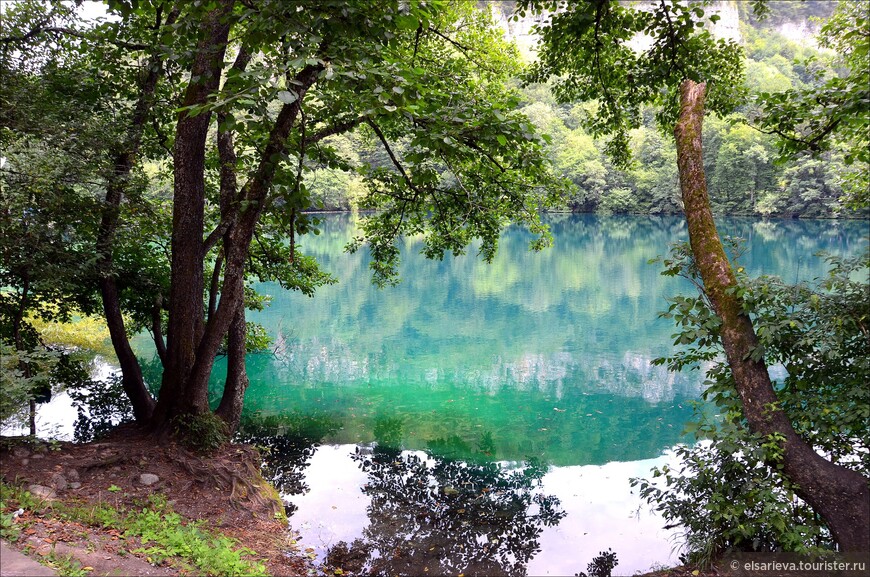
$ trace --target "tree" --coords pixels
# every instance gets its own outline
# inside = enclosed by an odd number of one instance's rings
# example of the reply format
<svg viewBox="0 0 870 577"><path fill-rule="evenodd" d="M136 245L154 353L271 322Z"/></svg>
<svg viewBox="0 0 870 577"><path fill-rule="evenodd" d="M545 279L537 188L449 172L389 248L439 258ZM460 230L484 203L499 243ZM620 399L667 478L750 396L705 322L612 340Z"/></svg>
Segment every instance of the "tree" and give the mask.
<svg viewBox="0 0 870 577"><path fill-rule="evenodd" d="M774 154L768 138L746 125L738 125L730 129L723 135L710 179L711 199L714 207L724 213L751 214L756 211L757 198L773 190L776 186L772 161Z"/></svg>
<svg viewBox="0 0 870 577"><path fill-rule="evenodd" d="M541 41L540 60L528 80L539 81L556 75L554 90L559 100L598 99L599 113L587 123L600 134L612 134L608 150L622 163L628 160L628 130L639 125L641 104L660 104L659 123L674 130L681 191L693 257L703 282L703 288L721 322L720 338L749 429L779 446L784 474L798 487L797 494L819 513L844 551L866 551L870 540L870 489L864 476L819 456L812 445L797 433L787 415L782 411L746 306L716 230L710 207L701 145L702 121L706 109L724 113L733 108L742 83L740 51L734 43L714 39L706 28L704 4L662 0L646 11L611 1L595 0L582 3L521 1L519 11L549 9L549 20L540 27ZM649 36L653 42L647 50L634 50L629 43L640 32Z"/></svg>
<svg viewBox="0 0 870 577"><path fill-rule="evenodd" d="M739 551L789 551L812 552L832 547L831 534L806 502L795 498L795 488L780 468L764 466L764 462L781 457L778 445L748 431L730 371L722 357L718 334L720 324L703 292L695 296L674 296L666 316L673 319L678 328L677 340L687 345L660 361L674 370L710 363L704 398L715 403L720 419L710 419L700 407L697 420L686 427L710 442L677 449L682 461L679 471L664 467L653 472L653 477L663 477L665 487L657 487L654 481L640 480L641 494L670 521L687 527L687 555L693 563L705 564L727 549ZM848 259L827 256L830 272L826 278L789 286L777 277L748 278L741 272L737 276L745 301L753 312L756 329L768 366L782 365L788 373L778 379L777 392L782 408L802 437L833 461L868 476L870 461L868 421L870 394L865 385L868 379L867 325L870 314L867 273L868 253ZM681 275L696 283L701 282L688 246L679 242L665 261L665 275ZM736 243L731 254L739 254L742 248Z"/></svg>
<svg viewBox="0 0 870 577"><path fill-rule="evenodd" d="M92 145L112 136L111 126L91 114L92 88L80 85L71 69L82 66L81 58L67 54L67 67L56 64L64 47L49 42L43 50L27 59L0 43L0 151L0 227L4 231L0 241L0 341L3 350L3 405L12 396L17 401L30 401L30 433L35 434L35 407L37 399L48 400L54 387L63 382L62 369L71 364L70 353L44 343L31 322L34 317L44 320L68 320L73 311L87 309L96 303L93 292L79 293L73 288L93 271L92 259L80 259L68 247L89 244L94 225L95 204L90 187L104 165ZM4 10L4 31L15 33L22 22L18 16L32 8L26 4ZM52 15L59 20L70 19L70 8L60 5ZM82 106L70 111L61 104L67 99L76 99ZM1 414L8 417L7 405Z"/></svg>
<svg viewBox="0 0 870 577"><path fill-rule="evenodd" d="M759 129L778 136L781 153L786 156L806 152L817 154L844 144L845 152L844 161L854 169L845 179L846 205L865 210L870 203L868 168L870 161L870 137L866 128L870 122L870 72L866 63L870 57L870 19L860 2L838 2L835 12L820 30L820 45L835 50L838 56L834 72L825 77L820 70L815 76L820 85L794 89L776 93L760 93L757 98L759 111L753 120Z"/></svg>
<svg viewBox="0 0 870 577"><path fill-rule="evenodd" d="M245 387L245 283L249 273L309 292L331 279L295 249L294 237L312 230L313 221L304 211L312 204L303 175L317 159L349 168L326 138L353 130L363 131L383 148L390 166L359 166L368 187L362 206L380 211L365 220L362 237L351 248L370 246L376 282L396 281L399 236L424 233L426 256L440 258L446 250L461 254L473 239L481 238L481 256L492 259L501 227L510 220L524 222L540 235L537 247L548 241L536 208L562 189L549 175L541 140L524 117L514 112L517 99L503 82L518 71L514 49L503 41L486 14L469 3L298 2L223 0L208 3L132 2L113 0L109 4L121 19L95 25L57 21L55 9L35 2L20 6L21 26L0 41L12 51L67 38L66 50L91 55L92 73L111 87L125 135L103 149L113 167L101 184L104 192L95 242L99 292L123 373L123 383L137 419L160 436L209 417L208 381L216 354L224 347L228 358L228 373L216 414L230 431L239 423ZM145 158L169 165L172 177L172 215L168 283L155 282L136 298L125 296L121 271L128 255L127 217L147 203L132 176ZM128 340L124 311L153 316L151 328L164 370L157 402L149 394ZM149 255L161 255L153 239L148 239ZM401 137L407 142L402 151L393 145Z"/></svg>

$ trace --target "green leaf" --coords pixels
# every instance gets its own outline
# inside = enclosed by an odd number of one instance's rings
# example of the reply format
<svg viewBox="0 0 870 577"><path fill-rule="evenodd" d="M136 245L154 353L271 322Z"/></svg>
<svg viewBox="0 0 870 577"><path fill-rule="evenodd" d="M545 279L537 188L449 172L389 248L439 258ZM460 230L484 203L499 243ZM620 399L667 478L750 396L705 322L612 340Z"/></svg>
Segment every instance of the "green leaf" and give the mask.
<svg viewBox="0 0 870 577"><path fill-rule="evenodd" d="M285 104L291 104L298 99L298 94L292 91L282 90L277 93L277 96L280 101Z"/></svg>

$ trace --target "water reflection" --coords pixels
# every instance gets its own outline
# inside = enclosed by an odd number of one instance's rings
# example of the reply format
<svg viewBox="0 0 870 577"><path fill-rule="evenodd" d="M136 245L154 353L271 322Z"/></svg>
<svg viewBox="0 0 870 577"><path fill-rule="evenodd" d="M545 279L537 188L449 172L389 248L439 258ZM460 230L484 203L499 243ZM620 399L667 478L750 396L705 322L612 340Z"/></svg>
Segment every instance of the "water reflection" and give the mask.
<svg viewBox="0 0 870 577"><path fill-rule="evenodd" d="M619 555L621 573L630 574L675 561L670 530L663 529L663 519L643 505L628 483L630 478L647 475L652 466L676 465L672 454L646 460L591 466L545 467L534 461L529 465L484 460L489 436L483 433L475 449L479 458L465 461L449 457L468 450L460 440L445 438L434 441L428 451L401 451L373 445L313 445L284 472L304 476L305 485L289 484L290 489L303 492L281 494L291 505L290 525L300 532L301 547L313 552L325 573L377 574L406 575L447 574L574 575L601 551L612 546Z"/></svg>
<svg viewBox="0 0 870 577"><path fill-rule="evenodd" d="M452 460L431 452L410 452L377 446L358 448L352 457L369 479L361 491L371 499L367 509L369 521L361 536L350 543L340 542L329 549L326 558L330 570L339 568L346 572L375 575L525 575L527 563L540 550L539 537L544 527L557 525L564 515L555 496L542 494L539 484L547 468L535 460L514 468L496 463Z"/></svg>
<svg viewBox="0 0 870 577"><path fill-rule="evenodd" d="M688 402L698 397L702 387L701 371L674 375L650 361L672 353L674 326L656 314L666 307L665 297L694 290L676 280L660 276L660 268L647 261L666 252L668 243L687 238L683 220L676 217L551 215L554 247L541 253L528 253L529 233L512 227L503 233L497 259L489 266L470 256L429 262L419 255L420 239L403 239L402 285L384 290L372 288L367 254L344 254L343 247L354 235L354 223L348 215L332 215L323 220L321 236L300 239L299 246L340 279L340 284L323 288L314 299L278 290L275 285L262 284L259 289L273 296L272 306L250 318L263 324L275 339L274 354L249 356L250 385L245 406L265 414L293 410L334 415L343 425L325 439L331 443L372 443L374 420L380 416L403 419L408 423L402 446L422 451L430 439L454 433L472 445L483 430L493 432L499 459L519 460L530 454L561 466L650 458L677 442L688 412ZM824 275L824 261L811 255L820 249L845 255L860 246L866 223L830 221L766 221L731 218L718 222L723 233L748 239L743 264L750 274L777 274L790 281Z"/></svg>
<svg viewBox="0 0 870 577"><path fill-rule="evenodd" d="M344 574L404 575L525 575L528 562L540 551L539 537L544 527L555 527L565 515L558 498L541 491L541 480L549 468L534 458L522 464L491 462L495 447L491 431L483 433L474 449L457 436L433 439L428 451L403 451L400 447L405 425L401 418L382 417L375 420L376 444L356 446L350 458L366 478L340 475L329 485L343 485L351 493L357 487L365 498L367 524L357 522L350 525L351 540L323 546L320 556L328 573L341 569ZM287 513L292 516L299 509L292 499L324 489L306 469L320 448L320 440L334 431L339 424L328 416L286 415L249 415L245 419L235 440L258 446L263 456L262 473L287 499ZM322 516L322 505L302 511L303 520L291 516L291 523L310 530L310 515ZM465 460L455 458L459 455L470 456Z"/></svg>
<svg viewBox="0 0 870 577"><path fill-rule="evenodd" d="M264 416L257 414L246 414L243 418L234 441L252 445L260 450L262 458L261 473L281 494L304 494L310 490L305 478L305 469L317 449L322 438L338 429L341 423L325 415L305 415L295 413L287 415L276 415ZM294 507L290 507L287 512L291 513Z"/></svg>

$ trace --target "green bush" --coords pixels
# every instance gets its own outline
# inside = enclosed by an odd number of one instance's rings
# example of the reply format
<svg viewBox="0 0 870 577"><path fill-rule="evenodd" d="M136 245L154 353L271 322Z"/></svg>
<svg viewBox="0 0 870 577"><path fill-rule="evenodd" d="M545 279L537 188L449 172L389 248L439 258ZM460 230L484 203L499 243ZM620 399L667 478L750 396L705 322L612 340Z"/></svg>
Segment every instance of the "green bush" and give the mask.
<svg viewBox="0 0 870 577"><path fill-rule="evenodd" d="M184 415L177 417L173 421L176 435L185 446L200 453L209 454L221 447L230 440L230 433L226 422L213 413L204 413L199 415Z"/></svg>

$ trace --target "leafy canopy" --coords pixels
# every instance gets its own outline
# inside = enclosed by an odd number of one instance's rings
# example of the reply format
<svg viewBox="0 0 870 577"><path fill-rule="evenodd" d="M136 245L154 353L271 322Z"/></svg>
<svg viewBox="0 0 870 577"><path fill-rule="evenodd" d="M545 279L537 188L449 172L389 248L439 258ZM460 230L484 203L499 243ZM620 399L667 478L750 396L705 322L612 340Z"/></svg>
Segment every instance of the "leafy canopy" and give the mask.
<svg viewBox="0 0 870 577"><path fill-rule="evenodd" d="M590 0L579 2L560 0L522 0L518 6L518 16L524 16L527 11L545 15L545 21L535 29L540 34L539 59L524 78L528 82L544 82L554 77L553 91L560 102L598 101L598 109L584 121L594 136L611 136L605 149L618 165L625 166L630 161L629 130L641 126L643 105L658 106L657 118L662 126L673 126L678 112L678 86L685 79L708 83L707 105L712 112L727 113L739 103L743 70L741 50L734 41L714 38L708 28L720 18L715 14L707 14L712 2L705 0L694 2L663 0L648 7L609 0Z"/></svg>

